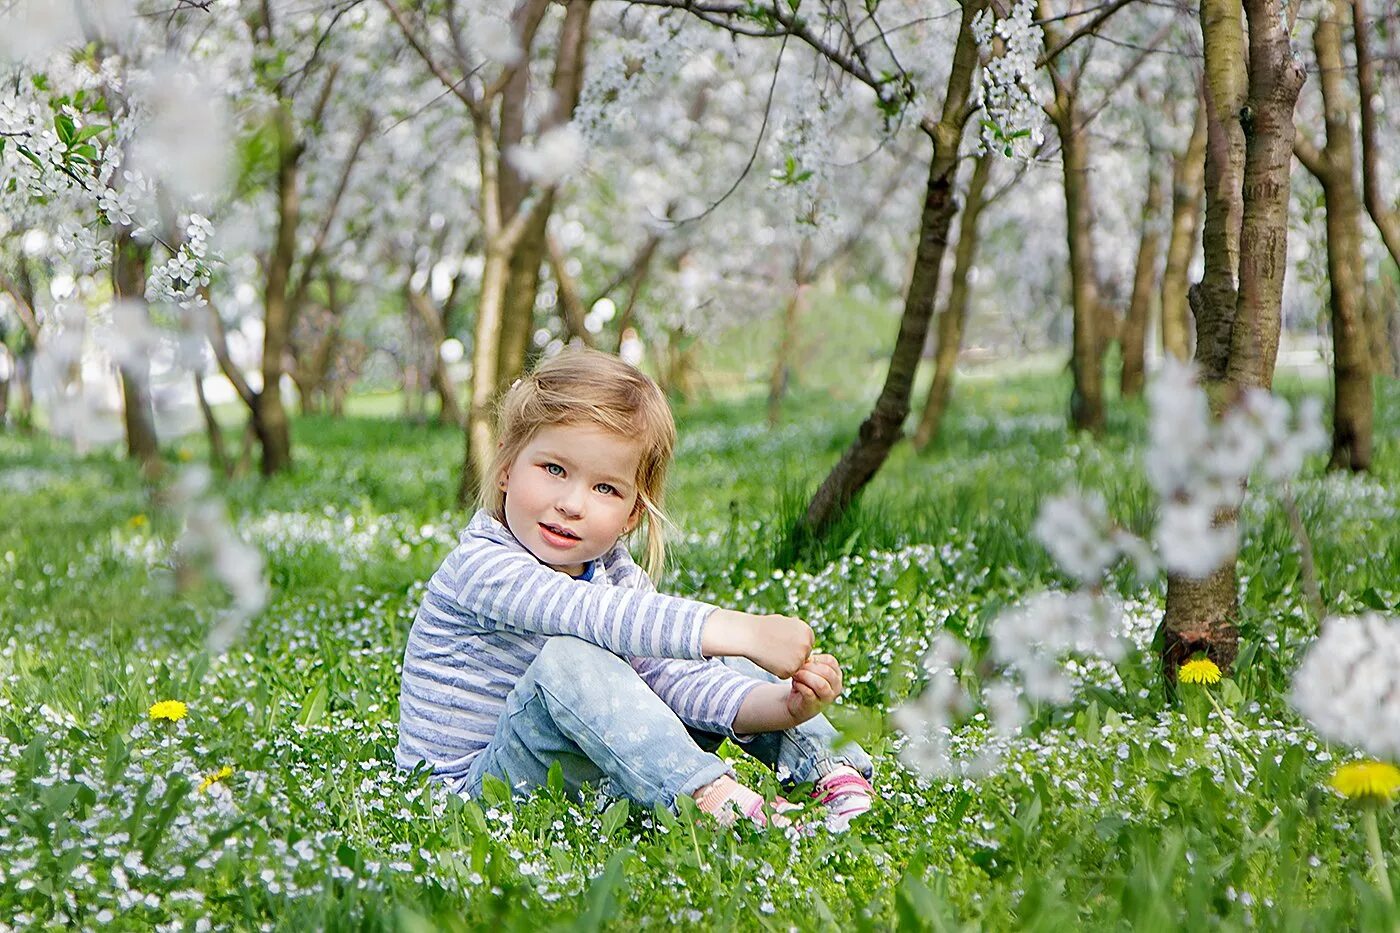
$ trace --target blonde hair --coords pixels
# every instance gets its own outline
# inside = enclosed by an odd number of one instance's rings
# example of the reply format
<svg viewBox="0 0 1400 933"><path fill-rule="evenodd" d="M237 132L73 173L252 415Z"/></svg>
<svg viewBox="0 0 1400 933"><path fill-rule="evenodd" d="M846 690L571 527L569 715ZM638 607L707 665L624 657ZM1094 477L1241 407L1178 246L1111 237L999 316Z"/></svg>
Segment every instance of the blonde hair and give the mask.
<svg viewBox="0 0 1400 933"><path fill-rule="evenodd" d="M664 395L653 380L616 356L588 348L570 348L543 362L511 386L498 403L498 446L479 494L479 505L504 524L505 493L496 482L541 428L560 425L595 424L623 438L643 441L636 483L641 520L623 537L630 539L645 523L646 553L642 569L654 580L661 578L666 554L664 526L671 524L663 510L665 480L674 452L676 433L673 417Z"/></svg>

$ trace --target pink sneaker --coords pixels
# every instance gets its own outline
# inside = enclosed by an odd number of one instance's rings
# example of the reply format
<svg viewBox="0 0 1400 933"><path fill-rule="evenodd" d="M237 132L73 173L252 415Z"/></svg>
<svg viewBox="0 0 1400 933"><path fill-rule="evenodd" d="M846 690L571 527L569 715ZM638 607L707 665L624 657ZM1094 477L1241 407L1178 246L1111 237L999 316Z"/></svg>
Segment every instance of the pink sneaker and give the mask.
<svg viewBox="0 0 1400 933"><path fill-rule="evenodd" d="M825 824L831 832L843 832L847 830L851 819L869 811L873 804L873 787L859 772L849 765L840 765L818 779L811 796L826 808Z"/></svg>

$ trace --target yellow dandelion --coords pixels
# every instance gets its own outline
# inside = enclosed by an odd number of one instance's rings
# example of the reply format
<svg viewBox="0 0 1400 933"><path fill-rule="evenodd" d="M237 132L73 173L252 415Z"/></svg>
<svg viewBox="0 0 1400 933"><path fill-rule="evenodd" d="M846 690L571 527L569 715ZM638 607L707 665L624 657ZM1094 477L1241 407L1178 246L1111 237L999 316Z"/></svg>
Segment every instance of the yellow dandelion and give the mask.
<svg viewBox="0 0 1400 933"><path fill-rule="evenodd" d="M146 515L142 514L138 514L131 517L127 523L130 528L135 529L139 529L145 527L148 523L148 519Z"/></svg>
<svg viewBox="0 0 1400 933"><path fill-rule="evenodd" d="M181 447L177 449L177 457L180 462L189 462L192 460L194 455L192 450L187 447Z"/></svg>
<svg viewBox="0 0 1400 933"><path fill-rule="evenodd" d="M198 786L198 793L204 793L213 785L224 781L233 775L233 769L230 765L225 765L215 772L206 775Z"/></svg>
<svg viewBox="0 0 1400 933"><path fill-rule="evenodd" d="M187 703L177 700L163 700L152 705L148 711L150 717L154 720L165 720L171 722L176 722L185 717L188 711Z"/></svg>
<svg viewBox="0 0 1400 933"><path fill-rule="evenodd" d="M1208 685L1218 683L1222 678L1221 670L1214 662L1208 659L1190 660L1179 667L1178 674L1178 680L1182 683Z"/></svg>
<svg viewBox="0 0 1400 933"><path fill-rule="evenodd" d="M1331 786L1342 795L1350 799L1370 803L1387 803L1400 792L1400 768L1386 762L1374 761L1359 761L1340 766L1331 779Z"/></svg>

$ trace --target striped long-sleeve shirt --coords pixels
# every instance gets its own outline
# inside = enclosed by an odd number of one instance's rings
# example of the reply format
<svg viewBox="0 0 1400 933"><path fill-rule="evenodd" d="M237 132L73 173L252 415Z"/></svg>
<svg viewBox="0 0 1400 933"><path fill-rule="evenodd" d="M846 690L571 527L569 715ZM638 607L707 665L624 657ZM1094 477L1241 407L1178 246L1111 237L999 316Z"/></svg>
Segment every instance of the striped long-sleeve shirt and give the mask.
<svg viewBox="0 0 1400 933"><path fill-rule="evenodd" d="M405 769L427 761L436 777L458 790L472 762L493 737L507 695L551 635L574 635L623 656L682 721L698 729L734 736L733 720L747 693L761 682L701 654L701 626L714 607L702 602L657 593L621 542L594 564L590 581L576 579L543 565L502 524L483 510L474 515L455 548L432 577L410 632L403 665L397 762Z"/></svg>

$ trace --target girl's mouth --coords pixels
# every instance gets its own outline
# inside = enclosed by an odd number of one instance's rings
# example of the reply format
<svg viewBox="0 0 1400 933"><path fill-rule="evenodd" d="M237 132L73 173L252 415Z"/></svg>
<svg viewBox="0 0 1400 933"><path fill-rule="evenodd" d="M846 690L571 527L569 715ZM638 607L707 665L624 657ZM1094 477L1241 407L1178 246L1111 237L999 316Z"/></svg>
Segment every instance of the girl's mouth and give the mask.
<svg viewBox="0 0 1400 933"><path fill-rule="evenodd" d="M548 542L557 546L568 546L580 540L579 536L559 527L539 522L539 526L542 530Z"/></svg>

